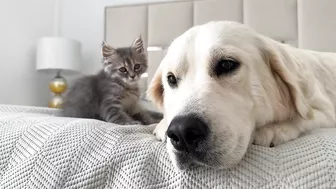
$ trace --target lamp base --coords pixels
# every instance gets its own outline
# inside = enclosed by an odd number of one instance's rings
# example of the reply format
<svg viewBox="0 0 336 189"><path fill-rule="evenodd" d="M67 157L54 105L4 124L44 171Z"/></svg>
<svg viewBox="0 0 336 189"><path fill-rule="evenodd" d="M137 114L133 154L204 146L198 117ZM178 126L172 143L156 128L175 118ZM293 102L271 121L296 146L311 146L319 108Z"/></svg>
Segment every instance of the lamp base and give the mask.
<svg viewBox="0 0 336 189"><path fill-rule="evenodd" d="M63 101L63 97L59 94L55 94L49 102L49 107L52 108L56 108L61 109L62 107Z"/></svg>
<svg viewBox="0 0 336 189"><path fill-rule="evenodd" d="M49 87L52 93L54 93L54 94L52 98L49 102L49 107L52 108L62 108L63 100L62 94L67 88L67 83L66 79L61 76L59 71L57 74L52 80L49 84Z"/></svg>

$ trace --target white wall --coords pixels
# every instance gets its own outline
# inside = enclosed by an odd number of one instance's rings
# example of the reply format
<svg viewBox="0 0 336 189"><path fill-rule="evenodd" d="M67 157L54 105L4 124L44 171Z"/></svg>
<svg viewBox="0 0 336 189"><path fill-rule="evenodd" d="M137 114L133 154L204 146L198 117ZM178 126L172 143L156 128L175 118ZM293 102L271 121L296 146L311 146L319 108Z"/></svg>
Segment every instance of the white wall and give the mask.
<svg viewBox="0 0 336 189"><path fill-rule="evenodd" d="M108 6L130 4L146 3L151 2L162 2L168 0L63 0L62 2L61 21L62 25L61 34L66 37L78 40L82 43L83 53L83 60L84 58L83 66L85 74L90 74L94 73L101 68L100 59L101 61L100 51L100 47L101 43L104 38L104 15L105 7Z"/></svg>
<svg viewBox="0 0 336 189"><path fill-rule="evenodd" d="M48 36L53 34L53 26L54 6L55 0L0 0L0 21L1 25L0 36L0 93L0 104L30 105L37 106L47 106L50 95L48 86L48 82L53 76L44 74L37 73L35 69L35 52L37 40L43 36Z"/></svg>
<svg viewBox="0 0 336 189"><path fill-rule="evenodd" d="M35 70L36 45L39 38L46 36L52 36L54 31L54 10L56 0L0 0L0 22L2 27L0 31L0 88L0 104L28 105L29 106L47 106L49 100L51 96L48 86L53 74L40 73ZM143 0L61 0L60 22L61 22L60 34L65 37L75 39L82 43L84 60L83 65L83 72L89 74L94 73L101 67L100 60L100 45L104 35L104 12L105 6L135 3L144 3L149 1ZM67 77L70 83L73 77ZM164 0L153 0L150 2L157 1L166 1Z"/></svg>

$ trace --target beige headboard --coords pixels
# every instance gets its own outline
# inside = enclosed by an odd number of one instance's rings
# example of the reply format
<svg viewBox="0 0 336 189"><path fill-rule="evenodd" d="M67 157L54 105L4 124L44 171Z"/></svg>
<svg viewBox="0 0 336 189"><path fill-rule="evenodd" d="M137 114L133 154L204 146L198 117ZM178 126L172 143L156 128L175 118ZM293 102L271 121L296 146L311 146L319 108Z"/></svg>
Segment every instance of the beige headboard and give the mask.
<svg viewBox="0 0 336 189"><path fill-rule="evenodd" d="M149 62L148 79L148 83L151 79L165 53L166 48L174 38L181 34L192 26L205 23L212 20L232 20L247 24L263 34L288 44L302 48L324 51L331 51L336 52L336 19L336 0L194 0L180 0L168 2L133 5L110 7L106 7L105 14L105 40L112 45L121 46L130 45L137 35L141 34L148 48L148 58Z"/></svg>

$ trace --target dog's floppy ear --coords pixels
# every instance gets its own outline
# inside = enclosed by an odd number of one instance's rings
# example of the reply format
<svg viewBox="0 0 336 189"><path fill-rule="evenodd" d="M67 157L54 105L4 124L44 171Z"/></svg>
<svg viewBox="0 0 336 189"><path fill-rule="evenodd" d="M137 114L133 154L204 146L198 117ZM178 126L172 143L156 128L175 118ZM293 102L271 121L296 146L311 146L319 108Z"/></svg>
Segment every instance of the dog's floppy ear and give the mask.
<svg viewBox="0 0 336 189"><path fill-rule="evenodd" d="M277 43L266 42L261 45L260 48L263 57L265 61L270 67L273 72L274 73L281 78L281 80L285 83L287 87L297 112L304 119L312 119L314 115L313 114L312 107L308 104L305 96L302 90L299 85L299 78L290 70L292 69L287 66L295 64L295 60L288 54L287 54L286 50L280 47L276 48Z"/></svg>
<svg viewBox="0 0 336 189"><path fill-rule="evenodd" d="M162 82L162 75L161 66L159 66L159 67L156 71L153 78L150 83L147 91L147 95L150 100L153 101L156 106L161 110L163 110L163 103L164 93L163 95L164 90Z"/></svg>

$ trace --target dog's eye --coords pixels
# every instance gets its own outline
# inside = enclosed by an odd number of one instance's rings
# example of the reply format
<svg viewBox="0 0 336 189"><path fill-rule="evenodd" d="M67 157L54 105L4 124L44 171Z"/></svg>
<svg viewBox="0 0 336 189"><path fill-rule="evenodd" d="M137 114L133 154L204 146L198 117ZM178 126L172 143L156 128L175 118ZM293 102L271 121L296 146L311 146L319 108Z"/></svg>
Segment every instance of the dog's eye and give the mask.
<svg viewBox="0 0 336 189"><path fill-rule="evenodd" d="M167 76L167 79L168 83L171 87L175 87L177 84L177 80L175 76L171 73L170 72Z"/></svg>
<svg viewBox="0 0 336 189"><path fill-rule="evenodd" d="M218 76L224 74L228 74L236 70L240 65L236 60L228 59L223 59L218 62L216 66L215 71L217 75Z"/></svg>

